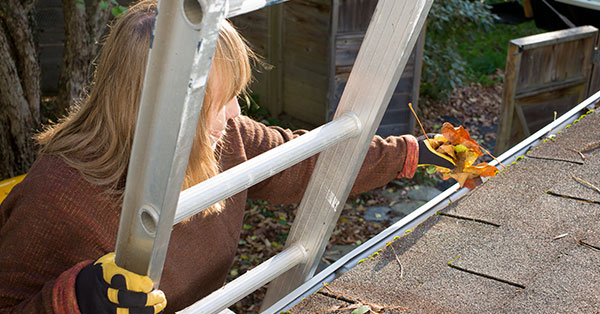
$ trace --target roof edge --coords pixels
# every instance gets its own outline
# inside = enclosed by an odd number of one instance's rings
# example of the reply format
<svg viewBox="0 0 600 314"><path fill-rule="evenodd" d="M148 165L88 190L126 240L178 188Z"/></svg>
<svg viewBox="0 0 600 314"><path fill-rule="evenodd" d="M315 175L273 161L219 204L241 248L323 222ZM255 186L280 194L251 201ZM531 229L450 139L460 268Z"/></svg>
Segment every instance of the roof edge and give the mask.
<svg viewBox="0 0 600 314"><path fill-rule="evenodd" d="M466 195L469 190L465 188L459 188L459 184L457 183L408 215L347 254L313 277L267 309L263 313L276 313L289 310L304 298L321 288L323 283L330 283L337 277L353 268L361 261L385 246L387 242L391 242L397 237L409 232L432 215ZM515 162L519 157L524 155L529 149L545 139L553 136L583 115L593 109L594 105L600 102L600 90L555 120L496 158L501 162L507 164ZM496 166L499 163L495 160L489 163ZM485 182L490 178L483 178Z"/></svg>

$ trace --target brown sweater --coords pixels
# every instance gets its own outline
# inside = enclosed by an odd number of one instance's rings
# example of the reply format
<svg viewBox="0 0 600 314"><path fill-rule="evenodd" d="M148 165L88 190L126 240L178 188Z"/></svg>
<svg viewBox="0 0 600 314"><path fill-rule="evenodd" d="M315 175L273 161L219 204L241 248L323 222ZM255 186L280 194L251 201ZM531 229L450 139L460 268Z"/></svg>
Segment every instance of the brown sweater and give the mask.
<svg viewBox="0 0 600 314"><path fill-rule="evenodd" d="M17 185L0 206L0 313L79 313L74 291L76 275L83 266L114 249L119 224L120 206L103 194L103 188L89 183L74 169L67 166L61 158L54 156L42 156L36 162L23 182ZM184 308L222 286L233 260L242 227L246 198L260 199L275 203L298 203L307 185L316 160L314 156L228 199L222 212L202 219L197 217L174 226L160 286L167 296L168 304L166 312L172 312ZM397 176L412 176L415 170L418 154L416 140L411 136L382 138L375 137L353 188L353 193L363 192L385 184ZM230 121L220 160L221 169L226 170L306 132L285 130L277 127L267 127L246 117Z"/></svg>

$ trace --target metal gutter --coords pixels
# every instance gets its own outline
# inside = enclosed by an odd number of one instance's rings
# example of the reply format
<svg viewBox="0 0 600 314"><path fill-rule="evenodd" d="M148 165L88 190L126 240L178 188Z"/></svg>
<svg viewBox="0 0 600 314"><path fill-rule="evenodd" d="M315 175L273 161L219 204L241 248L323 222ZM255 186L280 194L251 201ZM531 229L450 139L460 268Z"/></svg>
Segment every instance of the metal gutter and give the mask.
<svg viewBox="0 0 600 314"><path fill-rule="evenodd" d="M451 202L457 201L469 191L465 188L459 189L459 185L455 184L410 214L394 224L338 260L270 307L261 313L277 313L288 310L305 298L322 287L322 283L331 282L337 277L357 265L359 261L374 253L398 236L402 235L445 207ZM536 145L545 138L551 137L581 116L586 111L591 110L596 103L600 102L600 90L593 95L554 121L524 140L501 155L497 159L504 164L509 164L515 161L518 157L522 156L532 147ZM496 160L489 164L497 165Z"/></svg>

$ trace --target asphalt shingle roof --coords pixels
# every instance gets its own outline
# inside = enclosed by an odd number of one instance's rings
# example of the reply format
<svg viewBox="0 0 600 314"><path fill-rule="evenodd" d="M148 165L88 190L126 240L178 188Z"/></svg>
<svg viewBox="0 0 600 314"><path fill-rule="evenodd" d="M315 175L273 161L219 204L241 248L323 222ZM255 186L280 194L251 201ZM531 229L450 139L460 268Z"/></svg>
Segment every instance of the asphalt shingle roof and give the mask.
<svg viewBox="0 0 600 314"><path fill-rule="evenodd" d="M600 148L585 152L586 160L571 149L578 150L591 143L600 141L600 113L592 113L534 149L515 164L447 208L442 213L431 217L413 231L398 239L327 286L335 293L342 293L354 299L384 306L403 306L415 313L541 312L600 313L600 193L574 179L573 175L600 188ZM316 294L294 306L291 313L314 313L320 310L332 310L338 305L348 306L350 304L321 294ZM389 310L384 313L402 312L399 310Z"/></svg>

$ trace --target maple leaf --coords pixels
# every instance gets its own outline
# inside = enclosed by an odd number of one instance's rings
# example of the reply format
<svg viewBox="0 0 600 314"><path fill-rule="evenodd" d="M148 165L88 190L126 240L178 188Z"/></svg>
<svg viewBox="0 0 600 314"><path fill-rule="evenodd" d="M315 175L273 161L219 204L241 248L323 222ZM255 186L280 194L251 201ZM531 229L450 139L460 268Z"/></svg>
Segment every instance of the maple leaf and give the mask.
<svg viewBox="0 0 600 314"><path fill-rule="evenodd" d="M480 177L490 177L495 175L499 169L485 162L474 165L478 157L483 154L479 145L476 141L471 138L468 132L463 126L455 127L446 121L442 127L442 134L437 134L434 138L429 140L430 146L440 153L450 157L456 165L454 169L450 169L442 167L436 167L436 171L442 173L444 181L452 177L459 183L460 187L465 187L472 189L482 182Z"/></svg>

